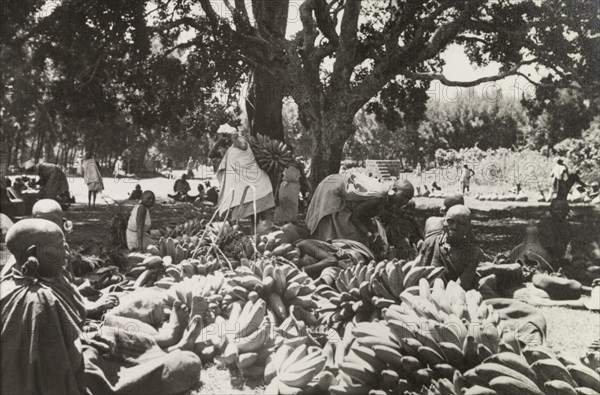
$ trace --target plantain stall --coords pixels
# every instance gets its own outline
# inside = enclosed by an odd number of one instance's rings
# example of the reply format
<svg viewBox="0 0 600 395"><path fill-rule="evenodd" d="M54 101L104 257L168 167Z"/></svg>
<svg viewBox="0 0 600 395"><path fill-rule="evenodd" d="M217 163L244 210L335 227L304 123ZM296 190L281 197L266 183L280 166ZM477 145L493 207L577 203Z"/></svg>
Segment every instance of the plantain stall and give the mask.
<svg viewBox="0 0 600 395"><path fill-rule="evenodd" d="M545 327L540 325L541 334L535 342L526 343L512 324L503 304L488 296L485 282L480 291L466 291L455 281L444 282L445 268L418 265L418 259L410 261L396 259L377 261L366 246L349 240L322 241L302 239L290 243L283 230L272 230L258 237L249 235L227 222L207 222L203 219L189 219L172 227L144 253L130 259L125 279L119 286L125 295L151 289L160 293L167 312L175 303L189 306L192 314L201 316L203 326L192 348L206 366L215 365L247 380L255 380L265 394L362 394L366 395L421 394L600 394L600 352L592 351L580 360L554 353L545 343ZM493 275L501 283L522 282L533 277L540 283L541 275L503 261L500 266L482 266L483 278ZM158 314L159 319L166 320L168 315Z"/></svg>

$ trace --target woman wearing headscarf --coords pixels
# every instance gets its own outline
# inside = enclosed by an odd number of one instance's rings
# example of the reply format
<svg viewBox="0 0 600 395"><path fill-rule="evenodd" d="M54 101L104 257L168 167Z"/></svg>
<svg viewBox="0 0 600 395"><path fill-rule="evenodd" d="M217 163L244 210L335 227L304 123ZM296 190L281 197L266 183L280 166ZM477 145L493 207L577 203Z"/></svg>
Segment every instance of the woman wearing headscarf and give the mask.
<svg viewBox="0 0 600 395"><path fill-rule="evenodd" d="M95 209L96 198L98 193L103 191L104 188L102 176L97 162L91 152L87 152L84 160L81 165L81 170L84 180L88 187L88 206L93 205Z"/></svg>
<svg viewBox="0 0 600 395"><path fill-rule="evenodd" d="M228 124L223 124L216 133L221 136L209 153L209 158L214 158L220 156L220 149L226 148L217 171L217 178L220 184L219 207L219 215L223 214L231 207L231 220L240 220L253 214L256 207L256 214L265 212L275 206L272 186L268 174L259 167L252 151L247 141L239 135L236 129Z"/></svg>

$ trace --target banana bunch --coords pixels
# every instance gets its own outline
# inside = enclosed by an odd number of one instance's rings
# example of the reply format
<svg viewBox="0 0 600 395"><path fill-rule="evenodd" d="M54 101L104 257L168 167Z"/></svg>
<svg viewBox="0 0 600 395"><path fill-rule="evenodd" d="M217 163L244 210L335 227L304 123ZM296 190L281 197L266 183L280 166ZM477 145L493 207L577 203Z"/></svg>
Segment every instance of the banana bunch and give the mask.
<svg viewBox="0 0 600 395"><path fill-rule="evenodd" d="M162 237L159 240L158 245L150 245L147 247L147 251L150 255L162 258L164 264L166 265L177 264L186 259L191 257L191 254L195 248L194 241L197 242L197 238L193 241L191 237L187 238L175 239L171 237L166 238Z"/></svg>
<svg viewBox="0 0 600 395"><path fill-rule="evenodd" d="M270 348L274 345L273 332L273 322L267 311L267 304L263 299L258 299L254 302L250 300L244 303L238 300L232 304L228 320L225 325L226 346L220 359L221 363L228 365L235 365L244 377L258 377L263 376L267 359L270 354Z"/></svg>
<svg viewBox="0 0 600 395"><path fill-rule="evenodd" d="M165 236L174 238L185 235L192 236L197 235L203 228L204 221L197 218L187 220L183 223L178 224L173 227L167 227L167 230Z"/></svg>
<svg viewBox="0 0 600 395"><path fill-rule="evenodd" d="M339 323L343 323L354 317L358 322L377 319L381 310L393 304L402 302L401 294L406 290L410 292L418 292L418 285L420 280L424 280L428 284L443 274L443 268L415 266L417 261L403 263L395 259L389 261L385 260L378 263L372 261L367 264L361 263L345 269L334 267L324 269L319 280L324 283L317 287L316 294L320 296L318 310L320 323L330 326Z"/></svg>
<svg viewBox="0 0 600 395"><path fill-rule="evenodd" d="M184 304L191 307L191 315L201 315L204 325L215 322L217 316L222 313L222 304L223 298L219 292L224 283L225 277L220 271L206 276L196 275L190 278L186 278L170 287L166 293L165 300L166 305L171 306L175 300L179 300Z"/></svg>
<svg viewBox="0 0 600 395"><path fill-rule="evenodd" d="M283 257L298 266L300 265L300 252L298 248L289 243L283 242L284 232L280 230L277 230L266 235L259 237L257 247L256 246L257 251L265 257L269 257L273 256L278 257Z"/></svg>
<svg viewBox="0 0 600 395"><path fill-rule="evenodd" d="M292 164L294 159L289 149L286 144L277 140L270 139L268 136L256 135L249 138L250 146L254 154L256 160L259 167L265 171L271 176L281 174L285 168Z"/></svg>
<svg viewBox="0 0 600 395"><path fill-rule="evenodd" d="M446 288L441 278L435 279L432 288L426 278L421 278L417 286L418 293L414 294L410 288L400 294L401 304L392 304L383 310L384 321L358 322L350 327L354 341L340 364L338 359L340 385L332 387L332 393L368 393L372 390L401 392L420 391L423 386L450 393L455 373L474 367L500 350L501 342L498 314L489 306L483 303L481 295L475 291L466 292L457 284L451 281Z"/></svg>
<svg viewBox="0 0 600 395"><path fill-rule="evenodd" d="M278 256L270 259L257 259L255 263L245 259L241 259L241 264L230 276L227 281L227 287L224 291L224 302L229 303L236 300L245 300L255 301L262 298L267 304L268 310L274 314L273 324L281 323L289 316L291 307L294 306L294 314L309 325L314 325L318 322L312 311L318 306L312 298L315 287L313 282L306 273L289 264L281 263Z"/></svg>
<svg viewBox="0 0 600 395"><path fill-rule="evenodd" d="M320 347L301 344L295 347L284 344L275 351L269 359L265 372L265 383L268 383L265 393L270 394L282 394L299 393L308 387L314 381L316 386L320 383L324 377L329 377L329 380L335 379L330 372L323 372L327 359ZM330 385L320 387L325 391Z"/></svg>
<svg viewBox="0 0 600 395"><path fill-rule="evenodd" d="M457 372L454 379L455 393L474 394L492 394L517 393L527 395L534 394L538 395L547 394L598 394L600 390L600 379L597 373L575 360L558 356L545 346L528 346L517 353L509 352L500 352L485 359L483 363L461 374Z"/></svg>

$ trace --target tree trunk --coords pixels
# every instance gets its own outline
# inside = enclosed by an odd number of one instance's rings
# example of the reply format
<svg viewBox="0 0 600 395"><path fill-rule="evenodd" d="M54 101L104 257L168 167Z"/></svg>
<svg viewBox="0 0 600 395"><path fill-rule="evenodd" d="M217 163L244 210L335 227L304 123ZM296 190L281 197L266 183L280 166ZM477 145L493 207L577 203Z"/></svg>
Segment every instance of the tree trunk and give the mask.
<svg viewBox="0 0 600 395"><path fill-rule="evenodd" d="M252 135L261 134L283 141L284 139L282 114L284 91L283 84L261 69L254 69L251 75L246 103L250 131ZM253 2L253 11L260 34L265 36L269 35L281 38L285 37L288 18L289 0L261 0Z"/></svg>
<svg viewBox="0 0 600 395"><path fill-rule="evenodd" d="M283 84L276 80L270 75L264 71L257 69L252 71L251 80L249 86L248 95L246 99L246 107L251 135L262 134L278 140L283 141L284 137L282 113L283 105Z"/></svg>
<svg viewBox="0 0 600 395"><path fill-rule="evenodd" d="M354 128L351 117L346 114L342 114L331 112L321 112L319 119L302 117L302 122L307 131L313 136L313 155L311 159L310 174L310 181L314 189L325 177L331 174L339 173L341 163L343 156L343 149L347 140Z"/></svg>

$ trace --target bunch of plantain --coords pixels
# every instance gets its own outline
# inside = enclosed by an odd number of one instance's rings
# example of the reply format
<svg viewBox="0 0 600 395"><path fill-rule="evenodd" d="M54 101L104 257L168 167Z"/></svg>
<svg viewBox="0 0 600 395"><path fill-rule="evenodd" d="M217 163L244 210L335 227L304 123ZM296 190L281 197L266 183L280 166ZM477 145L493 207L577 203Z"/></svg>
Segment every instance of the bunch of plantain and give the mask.
<svg viewBox="0 0 600 395"><path fill-rule="evenodd" d="M273 324L279 324L289 316L291 307L294 306L294 314L309 325L316 325L317 321L313 310L318 306L311 296L315 290L314 282L303 272L291 265L281 261L281 257L273 257L268 259L260 258L253 262L245 259L241 259L241 264L229 276L227 283L227 288L224 292L224 301L228 303L235 300L249 300L254 302L258 299L263 299L266 303L269 311L273 313L274 319Z"/></svg>
<svg viewBox="0 0 600 395"><path fill-rule="evenodd" d="M545 346L539 345L535 346L528 346L517 352L502 352L492 355L484 360L483 363L461 374L457 372L454 382L456 390L468 394L488 393L493 394L516 393L528 395L533 394L539 395L568 394L598 394L600 390L600 379L597 373L575 360L557 355Z"/></svg>
<svg viewBox="0 0 600 395"><path fill-rule="evenodd" d="M317 310L320 323L329 326L337 325L341 326L351 318L358 322L372 320L380 317L381 310L394 304L402 302L401 294L406 290L417 293L419 280L426 280L427 285L443 274L443 268L415 266L416 261L404 263L395 259L389 261L385 260L378 263L372 261L367 264L361 263L345 269L334 267L324 269L320 277L321 284L316 288L316 294L320 296L318 300L319 306Z"/></svg>
<svg viewBox="0 0 600 395"><path fill-rule="evenodd" d="M204 220L193 218L195 219L190 219L184 222L168 228L165 236L175 238L185 235L194 236L198 234L203 230Z"/></svg>
<svg viewBox="0 0 600 395"><path fill-rule="evenodd" d="M475 291L466 292L457 284L451 281L446 288L441 278L436 278L432 287L426 278L421 278L416 287L417 293L408 288L400 294L401 304L391 304L383 309L382 314L385 319L380 321L351 322L345 327L344 337L348 336L348 325L350 325L351 343L348 349L340 351L336 362L340 370L340 383L329 390L333 393L368 393L372 390L397 393L419 392L424 385L435 393L454 393L453 382L455 372L462 372L481 363L487 358L500 350L501 343L498 314L482 301L481 295ZM344 355L341 363L339 355Z"/></svg>
<svg viewBox="0 0 600 395"><path fill-rule="evenodd" d="M147 252L152 255L163 258L168 257L170 258L169 264L179 264L181 261L190 257L194 247L191 238L187 239L176 239L169 237L166 238L162 237L159 240L158 245L149 245L147 248Z"/></svg>
<svg viewBox="0 0 600 395"><path fill-rule="evenodd" d="M289 243L283 242L284 232L280 230L258 237L256 249L259 254L264 257L281 257L286 259L295 265L300 267L300 252L298 248Z"/></svg>
<svg viewBox="0 0 600 395"><path fill-rule="evenodd" d="M250 137L249 143L258 165L262 169L269 174L270 177L280 174L289 166L293 163L294 159L289 149L286 144L277 140L271 139L269 137L258 134L258 135Z"/></svg>
<svg viewBox="0 0 600 395"><path fill-rule="evenodd" d="M249 300L244 303L240 301L234 302L231 306L229 318L225 323L225 327L220 329L225 335L224 342L225 346L222 355L219 360L223 365L236 365L243 377L259 377L263 376L270 352L270 348L274 345L272 316L270 317L267 311L266 302L260 298L254 302Z"/></svg>
<svg viewBox="0 0 600 395"><path fill-rule="evenodd" d="M269 357L268 363L265 369L265 383L269 383L264 393L271 394L281 394L298 393L308 388L313 383L318 386L323 377L329 376L329 380L335 380L333 376L330 372L324 372L327 359L320 347L316 346L309 346L302 344L295 346L283 344ZM326 390L331 386L326 384L321 387L321 390Z"/></svg>
<svg viewBox="0 0 600 395"><path fill-rule="evenodd" d="M221 314L223 297L220 292L225 280L224 274L220 272L216 272L205 276L199 275L195 275L189 278L185 278L181 281L173 285L166 293L165 301L167 305L172 305L175 299L190 307L192 316L198 314L202 316L204 325L214 322L217 316Z"/></svg>

